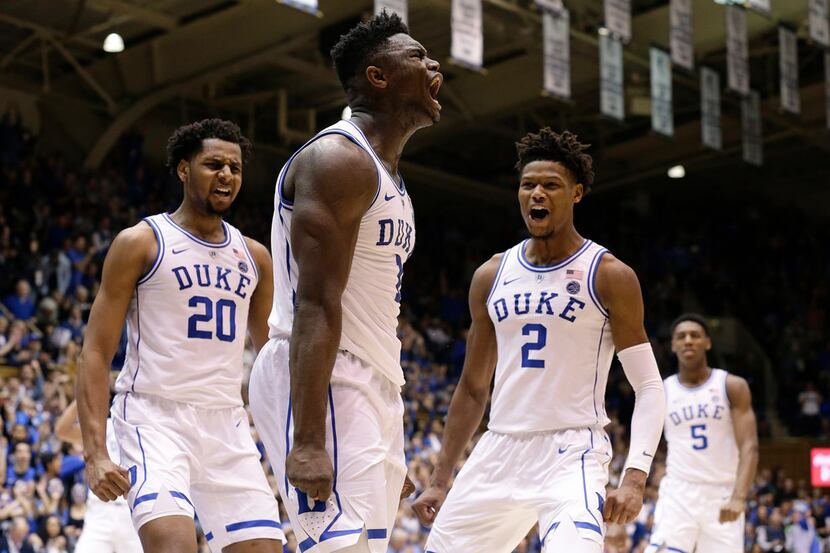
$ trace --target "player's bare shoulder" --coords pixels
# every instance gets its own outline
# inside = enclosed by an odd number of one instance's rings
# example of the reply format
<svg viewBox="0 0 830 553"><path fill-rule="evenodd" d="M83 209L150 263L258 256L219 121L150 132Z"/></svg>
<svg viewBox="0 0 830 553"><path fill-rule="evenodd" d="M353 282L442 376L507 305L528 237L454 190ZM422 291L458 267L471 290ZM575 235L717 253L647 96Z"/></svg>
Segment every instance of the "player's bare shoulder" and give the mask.
<svg viewBox="0 0 830 553"><path fill-rule="evenodd" d="M377 187L378 176L374 161L368 152L343 135L333 134L320 137L298 154L287 175L285 193L290 196L304 192L306 187L312 186L315 194L323 194L334 199L352 197L356 194L373 197Z"/></svg>
<svg viewBox="0 0 830 553"><path fill-rule="evenodd" d="M272 260L268 248L256 240L248 236L244 236L245 243L258 267L261 270L270 266Z"/></svg>
<svg viewBox="0 0 830 553"><path fill-rule="evenodd" d="M122 271L131 269L138 270L141 274L151 267L159 253L159 244L154 230L146 221L140 222L119 232L114 239L107 255L107 264L116 264Z"/></svg>
<svg viewBox="0 0 830 553"><path fill-rule="evenodd" d="M729 373L726 376L725 386L729 402L733 406L742 406L751 405L751 391L748 382L742 377Z"/></svg>
<svg viewBox="0 0 830 553"><path fill-rule="evenodd" d="M502 259L506 252L501 252L494 255L484 263L478 267L473 276L470 288L470 296L471 304L474 299L476 303L485 303L492 288L501 263Z"/></svg>
<svg viewBox="0 0 830 553"><path fill-rule="evenodd" d="M602 302L607 306L625 299L642 298L639 280L634 270L610 252L606 252L602 257L596 273L596 288Z"/></svg>

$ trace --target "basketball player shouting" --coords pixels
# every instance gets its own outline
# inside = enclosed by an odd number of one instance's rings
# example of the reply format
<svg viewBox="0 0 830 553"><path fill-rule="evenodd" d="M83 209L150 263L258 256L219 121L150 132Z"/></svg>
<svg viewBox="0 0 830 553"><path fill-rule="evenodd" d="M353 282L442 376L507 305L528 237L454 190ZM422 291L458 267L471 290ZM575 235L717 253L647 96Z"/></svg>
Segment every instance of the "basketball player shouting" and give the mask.
<svg viewBox="0 0 830 553"><path fill-rule="evenodd" d="M413 251L415 237L412 202L397 168L402 151L411 134L439 120L440 106L436 99L442 80L438 63L428 57L425 48L410 36L398 16L382 13L344 34L331 51L336 70L346 92L353 116L320 132L290 158L278 176L272 230L275 288L269 341L258 356L251 378L250 397L255 424L266 446L300 549L305 553L344 551L385 553L405 481L403 410L400 388L404 383L397 330L403 265Z"/></svg>
<svg viewBox="0 0 830 553"><path fill-rule="evenodd" d="M664 434L668 445L667 472L660 484L659 497L655 513L655 525L647 552L674 552L739 553L744 551L744 514L747 496L755 476L758 458L757 425L751 402L751 394L747 381L723 370L709 367L706 354L712 347L708 323L701 315L683 314L671 324L671 346L678 359L679 372L665 380L667 411Z"/></svg>
<svg viewBox="0 0 830 553"><path fill-rule="evenodd" d="M518 144L519 205L531 238L488 260L474 274L469 295L472 320L463 372L451 404L439 460L429 486L413 505L422 523L434 523L426 548L433 553L480 551L509 553L538 521L545 552L599 553L603 550L604 521L628 523L640 512L647 475L659 440L665 406L662 381L644 329L641 290L635 273L601 246L580 236L574 227L573 210L593 181L592 160L574 134L546 129L526 135ZM609 421L603 405L608 372L615 349L636 395L629 453L620 487L605 495L612 446L603 428ZM484 414L495 369L495 380L488 432L481 438L447 495L448 483L458 459Z"/></svg>
<svg viewBox="0 0 830 553"><path fill-rule="evenodd" d="M145 553L196 553L194 507L213 552L281 552L284 538L278 516L277 503L259 463L259 453L251 437L241 396L243 348L248 328L258 349L266 340L266 320L273 293L270 256L264 246L246 237L221 219L241 189L243 165L251 146L235 124L215 118L180 127L167 142L168 165L183 183L184 198L176 212L151 216L117 235L105 260L101 289L93 304L82 354L78 386L78 405L89 486L98 497L109 502L125 492ZM113 464L108 454L105 440L111 363L126 317L129 331L127 358L115 386L117 394L110 411L121 457L121 466Z"/></svg>

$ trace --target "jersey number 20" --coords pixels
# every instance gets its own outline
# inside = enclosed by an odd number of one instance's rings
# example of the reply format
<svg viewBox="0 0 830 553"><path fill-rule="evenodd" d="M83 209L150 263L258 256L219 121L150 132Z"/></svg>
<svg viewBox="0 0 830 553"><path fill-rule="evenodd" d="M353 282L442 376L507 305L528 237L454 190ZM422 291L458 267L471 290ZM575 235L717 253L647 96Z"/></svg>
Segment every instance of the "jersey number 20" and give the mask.
<svg viewBox="0 0 830 553"><path fill-rule="evenodd" d="M188 318L188 338L205 339L213 339L213 333L210 326L205 328L199 324L208 323L215 318L215 335L220 341L231 342L235 339L236 329L236 305L234 301L227 299L216 300L214 311L214 303L210 298L202 296L192 296L188 303L189 307L202 311L195 313Z"/></svg>
<svg viewBox="0 0 830 553"><path fill-rule="evenodd" d="M528 323L523 326L522 331L522 336L530 336L534 334L535 338L527 342L521 347L522 355L522 368L545 369L545 359L533 359L530 357L531 353L541 350L545 347L547 339L547 328L541 324L535 323Z"/></svg>

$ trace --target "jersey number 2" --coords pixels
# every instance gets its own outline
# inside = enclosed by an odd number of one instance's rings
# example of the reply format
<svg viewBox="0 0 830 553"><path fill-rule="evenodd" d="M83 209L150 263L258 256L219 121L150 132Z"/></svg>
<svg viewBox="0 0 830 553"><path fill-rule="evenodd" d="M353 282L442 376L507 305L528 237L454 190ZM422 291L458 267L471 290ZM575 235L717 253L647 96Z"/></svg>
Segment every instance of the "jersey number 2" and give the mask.
<svg viewBox="0 0 830 553"><path fill-rule="evenodd" d="M523 336L535 335L535 340L529 341L523 345L521 349L522 353L522 368L545 369L545 359L534 359L530 358L530 353L541 350L545 347L547 339L547 328L541 324L535 323L528 323L523 326L522 331Z"/></svg>
<svg viewBox="0 0 830 553"><path fill-rule="evenodd" d="M188 303L189 307L199 309L202 313L196 312L188 318L188 338L205 339L212 339L213 335L211 330L198 327L200 323L209 323L214 317L214 303L210 298L202 296L192 296ZM236 306L234 301L227 299L220 299L215 304L215 334L220 341L231 342L235 339L236 327Z"/></svg>

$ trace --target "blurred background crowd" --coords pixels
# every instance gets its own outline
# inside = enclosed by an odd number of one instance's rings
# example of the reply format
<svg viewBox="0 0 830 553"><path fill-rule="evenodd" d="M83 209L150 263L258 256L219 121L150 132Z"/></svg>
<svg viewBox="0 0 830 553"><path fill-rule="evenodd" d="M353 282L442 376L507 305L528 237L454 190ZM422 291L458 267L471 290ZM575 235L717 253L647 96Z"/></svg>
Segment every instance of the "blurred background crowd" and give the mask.
<svg viewBox="0 0 830 553"><path fill-rule="evenodd" d="M90 174L39 148L37 137L27 134L12 111L0 118L0 357L0 447L6 454L0 456L0 551L4 541L50 553L71 552L84 524L86 491L81 451L55 438L54 421L73 399L78 357L90 308L100 283L102 262L114 235L143 216L176 208L181 190L162 169L145 162L142 137L128 134L103 168ZM577 208L577 228L615 253L638 272L645 296L647 325L664 377L674 372L674 360L668 346L668 323L690 306L706 314L739 318L750 331L780 377L772 404L787 434L830 439L830 335L826 318L830 278L829 229L794 209L747 197L723 203L706 197L654 200L648 205L590 198ZM473 270L488 257L520 240L523 227L513 204L497 217L485 212L448 216L419 208L416 190L418 248L406 271L399 334L403 345L402 362L408 381L404 389L408 470L420 493L441 448L444 418L463 363L468 315L466 291ZM830 495L773 467L760 470L747 505L746 551L813 553L830 543ZM615 455L611 467L611 486L617 483L624 459L634 396L618 366L613 367L606 400ZM636 524L608 528L607 552L641 552L648 541L665 455L662 451L655 461L644 507ZM772 432L765 399L770 385L758 367L758 355L750 351L740 355L717 355L711 360L750 380L762 438ZM272 201L243 189L228 220L267 245ZM426 534L404 500L388 553L422 553ZM528 553L542 550L535 529L516 551ZM696 223L701 210L707 210L707 226ZM123 345L113 369L121 367ZM285 551L297 551L293 537ZM739 293L751 285L752 295Z"/></svg>

